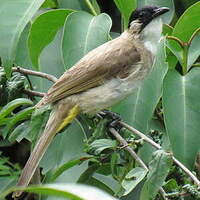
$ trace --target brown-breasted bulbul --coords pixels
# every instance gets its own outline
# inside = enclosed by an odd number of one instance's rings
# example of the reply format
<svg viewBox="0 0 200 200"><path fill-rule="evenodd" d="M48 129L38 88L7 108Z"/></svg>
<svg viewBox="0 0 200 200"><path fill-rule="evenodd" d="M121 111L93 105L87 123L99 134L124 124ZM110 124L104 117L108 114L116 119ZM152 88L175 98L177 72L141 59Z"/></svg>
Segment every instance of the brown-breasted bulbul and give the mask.
<svg viewBox="0 0 200 200"><path fill-rule="evenodd" d="M91 51L87 54L76 64L62 75L55 84L51 87L43 98L39 102L36 106L37 109L48 104L52 104L52 111L44 131L42 135L39 139L24 168L18 182L17 186L27 186L29 183L40 161L53 138L59 131L73 120L80 112L85 113L93 114L97 113L101 110L109 107L118 102L128 95L133 92L134 88L138 87L140 83L148 74L152 67L153 59L156 52L158 42L161 36L162 28L162 23L161 19L157 17L167 12L169 9L164 7L147 6L136 10L131 16L131 22L128 29L123 32L119 37L104 44ZM16 192L12 195L15 197L19 196L22 192Z"/></svg>

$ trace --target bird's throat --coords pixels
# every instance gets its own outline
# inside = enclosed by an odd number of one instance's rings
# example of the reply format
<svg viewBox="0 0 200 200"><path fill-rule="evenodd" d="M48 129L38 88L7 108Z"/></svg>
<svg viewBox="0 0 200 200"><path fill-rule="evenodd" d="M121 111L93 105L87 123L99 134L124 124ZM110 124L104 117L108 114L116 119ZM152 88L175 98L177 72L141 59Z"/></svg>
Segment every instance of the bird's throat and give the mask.
<svg viewBox="0 0 200 200"><path fill-rule="evenodd" d="M151 52L154 57L156 55L158 43L161 37L162 29L162 19L160 18L154 20L144 28L141 34L142 34L141 38L143 41L145 47Z"/></svg>

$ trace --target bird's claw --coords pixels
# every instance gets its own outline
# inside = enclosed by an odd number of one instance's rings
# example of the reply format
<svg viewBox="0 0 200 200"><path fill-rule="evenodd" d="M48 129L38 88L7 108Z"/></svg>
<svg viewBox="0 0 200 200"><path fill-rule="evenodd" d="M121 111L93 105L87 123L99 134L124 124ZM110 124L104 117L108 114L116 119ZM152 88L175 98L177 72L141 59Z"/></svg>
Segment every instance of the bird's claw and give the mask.
<svg viewBox="0 0 200 200"><path fill-rule="evenodd" d="M107 110L103 110L97 114L100 116L102 117L100 118L104 118L108 119L107 127L109 128L113 128L117 130L117 131L121 131L119 130L123 127L118 123L122 120L121 119L120 115L114 112Z"/></svg>

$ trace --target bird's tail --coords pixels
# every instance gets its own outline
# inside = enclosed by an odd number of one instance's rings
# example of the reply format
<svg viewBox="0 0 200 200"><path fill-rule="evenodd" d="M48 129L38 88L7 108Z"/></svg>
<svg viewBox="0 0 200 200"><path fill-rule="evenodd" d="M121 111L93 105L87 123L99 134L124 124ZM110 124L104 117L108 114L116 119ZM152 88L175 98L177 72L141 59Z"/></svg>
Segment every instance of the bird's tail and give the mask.
<svg viewBox="0 0 200 200"><path fill-rule="evenodd" d="M56 134L58 132L73 120L79 113L79 107L76 105L63 105L58 103L52 111L44 131L35 146L24 168L18 181L17 186L22 186L24 187L28 185L32 178L42 158L53 138ZM22 192L20 191L16 191L18 192L13 193L13 198L16 198L20 196Z"/></svg>

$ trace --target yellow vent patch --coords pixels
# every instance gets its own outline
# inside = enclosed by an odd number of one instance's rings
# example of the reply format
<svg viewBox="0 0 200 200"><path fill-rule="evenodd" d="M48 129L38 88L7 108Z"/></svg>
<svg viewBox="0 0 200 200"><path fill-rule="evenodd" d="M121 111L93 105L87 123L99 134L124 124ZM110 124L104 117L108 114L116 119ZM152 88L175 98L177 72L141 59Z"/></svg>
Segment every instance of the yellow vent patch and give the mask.
<svg viewBox="0 0 200 200"><path fill-rule="evenodd" d="M69 113L62 123L59 127L56 132L59 132L61 130L71 122L72 122L75 117L79 114L80 110L78 105L74 105L76 106L72 107L70 111L69 112Z"/></svg>

